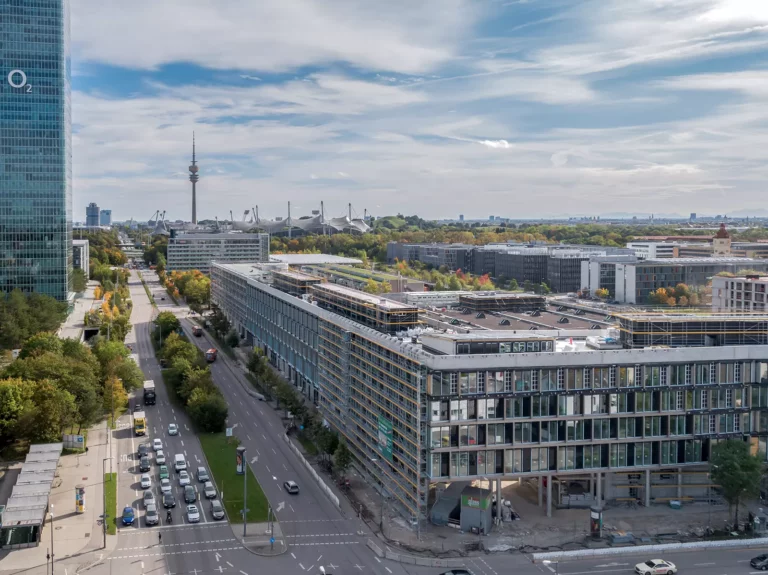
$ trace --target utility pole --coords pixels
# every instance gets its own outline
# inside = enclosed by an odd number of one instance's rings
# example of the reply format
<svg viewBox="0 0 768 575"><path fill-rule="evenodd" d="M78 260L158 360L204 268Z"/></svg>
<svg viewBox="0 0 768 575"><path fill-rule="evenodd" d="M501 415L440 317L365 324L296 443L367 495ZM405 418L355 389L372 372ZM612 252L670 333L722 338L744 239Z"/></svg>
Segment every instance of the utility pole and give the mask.
<svg viewBox="0 0 768 575"><path fill-rule="evenodd" d="M247 526L247 475L247 471L246 448L242 446L237 446L237 453L240 459L240 463L242 467L243 479L243 506L242 510L243 524L243 538L246 538Z"/></svg>
<svg viewBox="0 0 768 575"><path fill-rule="evenodd" d="M106 504L106 481L104 481L103 488L103 511L102 520L103 542L103 548L106 548L107 523L108 519ZM103 475L106 475L106 464L107 458L103 458ZM110 474L110 476L110 482L112 479ZM111 463L111 457L110 459L110 465Z"/></svg>
<svg viewBox="0 0 768 575"><path fill-rule="evenodd" d="M52 512L49 512L50 519L51 541L51 575L54 575L54 550L53 543L54 545L53 529L54 531L53 521L54 517Z"/></svg>

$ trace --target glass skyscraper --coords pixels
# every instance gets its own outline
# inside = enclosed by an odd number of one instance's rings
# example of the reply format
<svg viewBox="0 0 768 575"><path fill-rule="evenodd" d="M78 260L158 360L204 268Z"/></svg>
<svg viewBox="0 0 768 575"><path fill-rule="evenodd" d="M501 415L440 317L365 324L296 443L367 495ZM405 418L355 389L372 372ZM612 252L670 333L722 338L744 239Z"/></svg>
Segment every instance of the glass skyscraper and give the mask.
<svg viewBox="0 0 768 575"><path fill-rule="evenodd" d="M0 0L0 291L8 292L16 288L47 294L63 301L69 298L72 263L72 224L70 63L69 0Z"/></svg>

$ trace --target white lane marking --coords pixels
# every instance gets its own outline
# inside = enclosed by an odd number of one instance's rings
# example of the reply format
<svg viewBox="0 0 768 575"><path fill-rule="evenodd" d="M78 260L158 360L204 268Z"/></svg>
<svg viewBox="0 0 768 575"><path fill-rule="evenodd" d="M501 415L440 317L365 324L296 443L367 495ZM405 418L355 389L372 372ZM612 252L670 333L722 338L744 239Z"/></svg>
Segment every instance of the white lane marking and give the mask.
<svg viewBox="0 0 768 575"><path fill-rule="evenodd" d="M291 510L291 511L295 513L295 511L290 503L289 506Z"/></svg>
<svg viewBox="0 0 768 575"><path fill-rule="evenodd" d="M320 555L316 561L316 562L320 562L321 558L322 560L323 555Z"/></svg>
<svg viewBox="0 0 768 575"><path fill-rule="evenodd" d="M240 569L240 573L243 575L248 575L247 573L241 570Z"/></svg>
<svg viewBox="0 0 768 575"><path fill-rule="evenodd" d="M177 419L175 415L174 416L174 421L177 421Z"/></svg>
<svg viewBox="0 0 768 575"><path fill-rule="evenodd" d="M226 562L229 566L230 567L234 567L234 566L231 562L227 561Z"/></svg>
<svg viewBox="0 0 768 575"><path fill-rule="evenodd" d="M247 437L250 442L251 440L249 433L248 435L247 433Z"/></svg>
<svg viewBox="0 0 768 575"><path fill-rule="evenodd" d="M284 463L283 466L286 471L288 471L288 469L286 465Z"/></svg>
<svg viewBox="0 0 768 575"><path fill-rule="evenodd" d="M385 566L386 571L391 574L394 573L389 569L391 568L389 568Z"/></svg>
<svg viewBox="0 0 768 575"><path fill-rule="evenodd" d="M249 417L251 415L249 413L246 409L246 413Z"/></svg>
<svg viewBox="0 0 768 575"><path fill-rule="evenodd" d="M595 573L604 573L613 572L626 571L626 569L608 569L606 570L595 570L583 572L570 572L566 575L591 575Z"/></svg>
<svg viewBox="0 0 768 575"><path fill-rule="evenodd" d="M304 566L300 563L299 562L299 566L300 566L302 570L306 570Z"/></svg>
<svg viewBox="0 0 768 575"><path fill-rule="evenodd" d="M181 444L181 446L184 447L184 443L182 439Z"/></svg>
<svg viewBox="0 0 768 575"><path fill-rule="evenodd" d="M277 455L276 454L276 452L274 448L272 448L273 454Z"/></svg>
<svg viewBox="0 0 768 575"><path fill-rule="evenodd" d="M262 433L262 436L265 441L267 439L265 435Z"/></svg>
<svg viewBox="0 0 768 575"><path fill-rule="evenodd" d="M187 452L185 449L184 452L185 457L187 457Z"/></svg>
<svg viewBox="0 0 768 575"><path fill-rule="evenodd" d="M141 568L143 573L144 567L144 563L142 560L141 564Z"/></svg>
<svg viewBox="0 0 768 575"><path fill-rule="evenodd" d="M292 558L295 559L296 559L296 557L294 553L291 553Z"/></svg>
<svg viewBox="0 0 768 575"><path fill-rule="evenodd" d="M698 566L696 567L703 566L709 566L717 564L714 562L709 562L707 563L694 564L694 566Z"/></svg>
<svg viewBox="0 0 768 575"><path fill-rule="evenodd" d="M378 563L381 563L381 560L376 556L373 557L377 560Z"/></svg>
<svg viewBox="0 0 768 575"><path fill-rule="evenodd" d="M260 408L259 411L262 416L263 414L263 412Z"/></svg>
<svg viewBox="0 0 768 575"><path fill-rule="evenodd" d="M271 474L271 472L268 466L265 466L269 474L270 472Z"/></svg>
<svg viewBox="0 0 768 575"><path fill-rule="evenodd" d="M308 571L311 571L313 569L314 565L314 564L307 568Z"/></svg>

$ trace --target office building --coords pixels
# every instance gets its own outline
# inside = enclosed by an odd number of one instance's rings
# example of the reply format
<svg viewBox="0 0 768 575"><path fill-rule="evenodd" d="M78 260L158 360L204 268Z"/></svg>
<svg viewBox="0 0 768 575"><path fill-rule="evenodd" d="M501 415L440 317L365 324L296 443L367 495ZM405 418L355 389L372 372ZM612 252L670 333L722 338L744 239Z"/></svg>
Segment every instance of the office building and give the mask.
<svg viewBox="0 0 768 575"><path fill-rule="evenodd" d="M381 332L371 319L379 314L378 304L366 307L360 294L332 293L313 301L284 292L249 275L243 265L215 264L212 271L212 297L250 344L262 349L271 363L304 394L317 403L325 421L345 438L361 474L385 494L393 509L418 523L430 517L429 491L436 483L490 480L500 492L501 480L529 480L550 514L556 505L587 505L632 500L648 505L677 500L704 500L711 488L705 474L713 444L726 438L747 441L755 451L765 454L768 428L768 315L756 318L633 314L620 317L613 328L580 330L575 317L566 330L557 327L564 312L546 310L532 320L542 327L533 333L518 326L525 314L509 320L503 311L493 318L493 326L459 333L434 331L411 337ZM368 326L355 321L362 313ZM313 294L327 286L312 286Z"/></svg>
<svg viewBox="0 0 768 575"><path fill-rule="evenodd" d="M89 240L73 240L73 269L81 269L84 271L86 279L88 279L90 271L89 266Z"/></svg>
<svg viewBox="0 0 768 575"><path fill-rule="evenodd" d="M632 242L626 244L627 248L634 251L638 258L642 260L651 259L661 259L679 257L678 248L683 244L671 242L655 242L653 241L639 242ZM708 247L708 244L700 244L706 247Z"/></svg>
<svg viewBox="0 0 768 575"><path fill-rule="evenodd" d="M99 225L102 226L108 227L112 225L112 211L110 210L104 209L99 211Z"/></svg>
<svg viewBox="0 0 768 575"><path fill-rule="evenodd" d="M738 277L729 277L717 276L712 279L712 311L720 313L725 312L764 312L766 308L766 289L768 285L768 275L750 275Z"/></svg>
<svg viewBox="0 0 768 575"><path fill-rule="evenodd" d="M95 228L99 226L100 216L100 211L99 206L95 203L91 202L86 208L86 227Z"/></svg>
<svg viewBox="0 0 768 575"><path fill-rule="evenodd" d="M209 273L212 261L237 263L242 262L267 262L269 258L269 234L263 233L196 233L178 234L173 231L169 239L167 250L167 266L170 271L198 270L204 273Z"/></svg>
<svg viewBox="0 0 768 575"><path fill-rule="evenodd" d="M34 2L0 2L0 16L2 23L2 41L0 45L0 60L3 64L0 93L0 184L0 291L7 292L17 288L25 292L40 292L66 302L71 297L72 241L71 139L69 2L64 0L38 0Z"/></svg>
<svg viewBox="0 0 768 575"><path fill-rule="evenodd" d="M581 287L581 262L589 260L589 254L579 250L558 250L550 255L547 262L546 282L553 293L570 293L577 292Z"/></svg>

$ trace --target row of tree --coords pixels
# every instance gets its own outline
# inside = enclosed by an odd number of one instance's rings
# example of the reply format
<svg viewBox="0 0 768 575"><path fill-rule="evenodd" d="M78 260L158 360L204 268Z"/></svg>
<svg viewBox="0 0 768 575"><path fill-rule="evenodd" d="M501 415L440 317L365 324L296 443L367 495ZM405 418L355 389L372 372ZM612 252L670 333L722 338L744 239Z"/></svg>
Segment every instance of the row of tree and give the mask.
<svg viewBox="0 0 768 575"><path fill-rule="evenodd" d="M24 439L33 442L60 442L62 433L69 429L77 433L99 421L105 414L118 412L127 405L127 392L142 385L143 374L134 361L129 358L129 350L121 343L98 338L92 348L73 339L60 339L51 333L41 333L28 339L22 347L19 357L0 373L0 443L5 444L15 439Z"/></svg>
<svg viewBox="0 0 768 575"><path fill-rule="evenodd" d="M204 308L210 305L211 293L211 279L207 276L198 270L184 271L186 272L173 271L167 276L163 270L163 277L161 280L172 295L177 298L183 296L190 309L198 313L202 312Z"/></svg>
<svg viewBox="0 0 768 575"><path fill-rule="evenodd" d="M344 473L351 463L351 453L344 441L340 440L338 434L323 424L322 417L315 411L308 408L298 390L280 377L270 364L261 349L255 348L250 355L247 367L249 371L255 378L262 392L270 399L276 400L283 409L293 414L294 419L303 426L303 432L316 446L321 456L333 462L333 467L340 473Z"/></svg>
<svg viewBox="0 0 768 575"><path fill-rule="evenodd" d="M124 252L120 248L120 241L118 233L116 229L102 230L79 231L77 235L79 239L89 240L89 267L91 271L92 279L97 279L93 276L96 269L100 266L121 266L128 262Z"/></svg>
<svg viewBox="0 0 768 575"><path fill-rule="evenodd" d="M67 317L67 304L46 295L36 293L26 294L17 289L13 291L4 298L0 297L0 349L9 350L21 348L22 344L31 337L40 332L55 332Z"/></svg>
<svg viewBox="0 0 768 575"><path fill-rule="evenodd" d="M115 277L116 283L109 279L104 279L101 286L96 287L94 291L94 299L103 301L101 307L97 309L93 308L85 314L84 322L87 327L99 327L99 334L112 341L124 342L127 335L131 329L130 316L132 308L132 302L127 284L128 272L122 269L115 269L110 273L110 277Z"/></svg>
<svg viewBox="0 0 768 575"><path fill-rule="evenodd" d="M670 307L679 306L683 307L699 305L700 298L698 293L694 291L687 285L683 283L679 283L674 287L661 287L649 293L648 302L654 305L665 305Z"/></svg>
<svg viewBox="0 0 768 575"><path fill-rule="evenodd" d="M165 360L167 368L164 372L165 381L169 383L176 395L183 404L190 418L199 430L206 432L219 432L224 430L228 413L228 407L220 391L213 382L212 375L200 350L178 333L180 326L179 321L172 312L161 312L155 320L155 337L162 341L160 357Z"/></svg>

